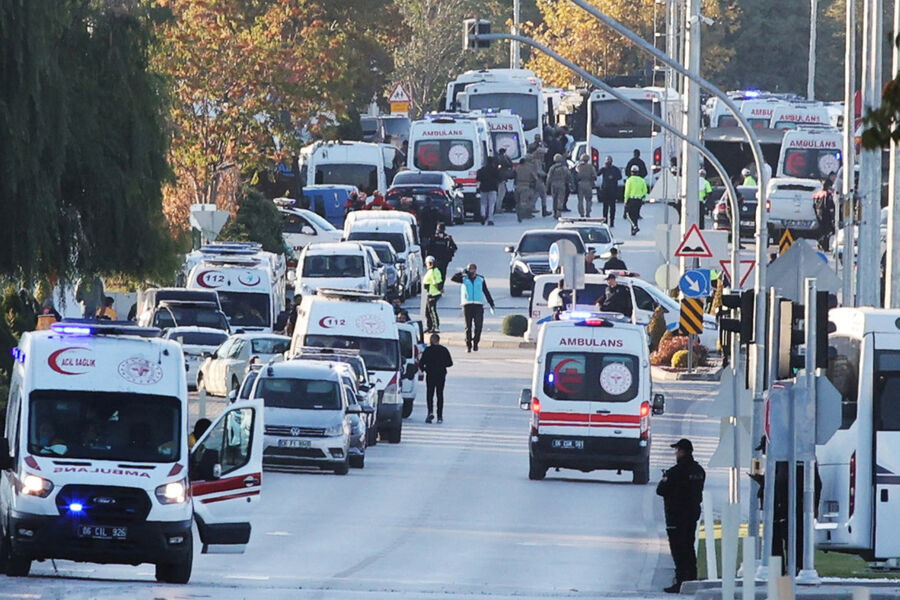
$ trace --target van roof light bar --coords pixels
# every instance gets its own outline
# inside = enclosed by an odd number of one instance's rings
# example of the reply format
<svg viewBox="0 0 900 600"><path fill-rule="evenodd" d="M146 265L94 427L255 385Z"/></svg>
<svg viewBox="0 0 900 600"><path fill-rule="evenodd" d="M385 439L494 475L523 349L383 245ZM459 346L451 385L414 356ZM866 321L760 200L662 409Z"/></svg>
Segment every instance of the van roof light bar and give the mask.
<svg viewBox="0 0 900 600"><path fill-rule="evenodd" d="M65 319L65 320L52 324L50 328L53 332L61 335L86 337L91 336L112 336L119 335L152 338L161 336L161 329L153 327L140 327L129 321L99 321L91 319Z"/></svg>
<svg viewBox="0 0 900 600"><path fill-rule="evenodd" d="M333 288L318 288L316 292L317 296L322 297L335 298L344 300L363 301L374 301L383 299L380 295L358 290Z"/></svg>

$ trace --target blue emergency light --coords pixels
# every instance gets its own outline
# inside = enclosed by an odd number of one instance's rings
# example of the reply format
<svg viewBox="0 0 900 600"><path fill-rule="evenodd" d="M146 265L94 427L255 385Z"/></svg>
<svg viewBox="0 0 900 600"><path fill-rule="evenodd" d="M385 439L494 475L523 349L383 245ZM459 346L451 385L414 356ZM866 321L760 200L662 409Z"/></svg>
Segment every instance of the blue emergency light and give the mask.
<svg viewBox="0 0 900 600"><path fill-rule="evenodd" d="M84 508L82 504L78 502L73 502L69 504L68 509L69 511L74 513L78 513L82 512Z"/></svg>

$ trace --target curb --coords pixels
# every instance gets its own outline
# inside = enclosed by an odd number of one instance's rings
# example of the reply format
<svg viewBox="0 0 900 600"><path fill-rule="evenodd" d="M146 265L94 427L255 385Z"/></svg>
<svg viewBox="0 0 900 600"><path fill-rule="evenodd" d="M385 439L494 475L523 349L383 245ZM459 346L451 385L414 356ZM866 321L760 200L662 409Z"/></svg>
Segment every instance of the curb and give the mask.
<svg viewBox="0 0 900 600"><path fill-rule="evenodd" d="M833 599L838 600L852 600L853 590L865 588L869 589L872 600L885 600L896 597L899 590L895 582L879 582L875 581L866 581L838 583L826 582L819 586L797 586L796 597L820 600ZM691 596L698 600L719 600L722 596L721 581L698 581L683 583L680 595ZM767 596L767 582L755 581L755 598L762 600ZM736 580L735 585L736 596L742 594L742 581Z"/></svg>
<svg viewBox="0 0 900 600"><path fill-rule="evenodd" d="M674 372L666 370L656 366L651 366L651 378L655 381L719 381L723 370L723 367L716 367L711 370L694 372L695 373L679 372Z"/></svg>
<svg viewBox="0 0 900 600"><path fill-rule="evenodd" d="M536 348L536 343L521 341L516 341L515 338L508 340L500 340L482 339L479 343L479 348L506 349L528 349L532 350ZM442 341L445 345L465 347L465 339L454 337L442 337Z"/></svg>

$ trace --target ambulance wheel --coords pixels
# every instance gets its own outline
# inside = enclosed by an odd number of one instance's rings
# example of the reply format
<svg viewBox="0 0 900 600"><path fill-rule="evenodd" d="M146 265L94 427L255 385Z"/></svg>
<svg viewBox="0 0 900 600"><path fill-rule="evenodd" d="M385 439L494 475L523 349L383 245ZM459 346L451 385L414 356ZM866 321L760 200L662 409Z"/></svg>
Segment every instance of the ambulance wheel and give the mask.
<svg viewBox="0 0 900 600"><path fill-rule="evenodd" d="M337 464L336 465L333 470L336 475L344 475L348 474L350 465L349 459Z"/></svg>
<svg viewBox="0 0 900 600"><path fill-rule="evenodd" d="M531 456L529 456L529 480L542 480L545 478L548 467L543 464Z"/></svg>
<svg viewBox="0 0 900 600"><path fill-rule="evenodd" d="M641 465L633 470L633 483L635 484L644 485L649 483L649 472L650 468L648 459Z"/></svg>
<svg viewBox="0 0 900 600"><path fill-rule="evenodd" d="M12 547L9 537L5 536L0 531L0 574L4 573L11 577L24 577L28 575L30 571L32 560L22 558L13 554Z"/></svg>
<svg viewBox="0 0 900 600"><path fill-rule="evenodd" d="M404 397L403 401L402 418L407 418L411 416L413 410L413 406L414 400L413 398L408 399Z"/></svg>
<svg viewBox="0 0 900 600"><path fill-rule="evenodd" d="M155 573L155 577L158 582L177 584L187 584L191 576L193 559L192 554L192 543L193 539L189 533L185 539L187 546L187 552L180 562L174 563L160 563L156 564Z"/></svg>
<svg viewBox="0 0 900 600"><path fill-rule="evenodd" d="M515 286L510 282L509 290L512 297L520 297L522 294L522 290L519 288Z"/></svg>

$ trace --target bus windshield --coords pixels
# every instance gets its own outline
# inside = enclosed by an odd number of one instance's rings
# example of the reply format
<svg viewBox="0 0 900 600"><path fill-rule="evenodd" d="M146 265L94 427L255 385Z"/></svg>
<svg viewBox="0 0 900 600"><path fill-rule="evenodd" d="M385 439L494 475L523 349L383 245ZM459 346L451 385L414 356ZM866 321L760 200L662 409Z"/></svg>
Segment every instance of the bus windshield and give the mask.
<svg viewBox="0 0 900 600"><path fill-rule="evenodd" d="M649 138L653 132L653 125L651 121L646 119L617 100L603 100L593 102L591 106L591 135L602 138ZM659 117L661 113L660 103L648 99L646 100L634 100L639 106Z"/></svg>
<svg viewBox="0 0 900 600"><path fill-rule="evenodd" d="M539 112L538 107L539 95L535 94L515 93L491 93L470 95L468 99L469 110L494 109L508 109L521 118L523 129L527 131L539 127Z"/></svg>
<svg viewBox="0 0 900 600"><path fill-rule="evenodd" d="M28 452L35 455L64 457L72 459L86 459L162 463L174 462L180 459L181 429L181 404L178 398L146 394L49 390L35 390L30 396L28 427Z"/></svg>

